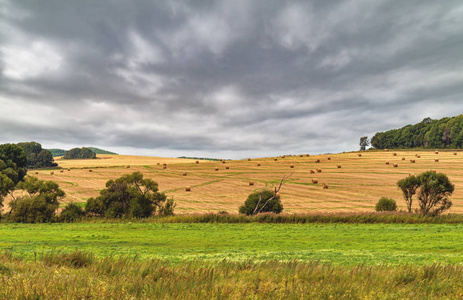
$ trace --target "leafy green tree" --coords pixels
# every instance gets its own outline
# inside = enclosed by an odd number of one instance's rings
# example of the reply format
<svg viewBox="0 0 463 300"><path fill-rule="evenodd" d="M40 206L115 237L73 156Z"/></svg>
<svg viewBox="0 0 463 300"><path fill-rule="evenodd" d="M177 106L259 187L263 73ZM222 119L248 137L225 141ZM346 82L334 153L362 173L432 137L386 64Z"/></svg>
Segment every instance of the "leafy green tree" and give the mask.
<svg viewBox="0 0 463 300"><path fill-rule="evenodd" d="M449 198L453 192L455 187L444 173L438 173L434 171L427 171L418 176L420 183L418 195L419 205L421 214L426 215L437 215L448 209L453 205Z"/></svg>
<svg viewBox="0 0 463 300"><path fill-rule="evenodd" d="M8 216L9 220L13 222L30 223L48 222L52 221L59 206L59 200L65 197L64 191L60 189L58 184L52 181L47 181L39 180L35 177L28 176L24 182L20 182L17 187L24 190L28 195L14 200L9 203L11 210Z"/></svg>
<svg viewBox="0 0 463 300"><path fill-rule="evenodd" d="M106 184L106 189L102 190L97 198L91 198L88 200L85 208L87 212L92 214L114 218L127 217L143 218L151 216L155 213L157 208L164 209L162 204L166 202L166 194L158 192L158 184L150 179L143 179L143 174L139 172L135 172L121 177L115 180L109 180ZM173 203L168 202L173 214Z"/></svg>
<svg viewBox="0 0 463 300"><path fill-rule="evenodd" d="M365 136L360 138L360 150L362 151L366 150L366 146L367 148L370 144L370 140L369 142L368 136Z"/></svg>
<svg viewBox="0 0 463 300"><path fill-rule="evenodd" d="M68 151L64 154L63 159L95 159L96 157L96 153L91 150L87 148L83 147L84 148L74 148Z"/></svg>
<svg viewBox="0 0 463 300"><path fill-rule="evenodd" d="M411 212L412 208L413 200L413 196L415 195L420 183L418 178L413 175L398 181L397 183L398 187L402 190L403 196L405 200L407 207L408 212Z"/></svg>
<svg viewBox="0 0 463 300"><path fill-rule="evenodd" d="M378 211L396 211L397 207L396 201L392 199L386 197L382 197L377 203L375 207L375 210Z"/></svg>
<svg viewBox="0 0 463 300"><path fill-rule="evenodd" d="M13 144L2 144L0 147L0 173L5 175L12 180L15 185L19 182L23 180L27 173L27 158L26 154L22 148L17 145Z"/></svg>
<svg viewBox="0 0 463 300"><path fill-rule="evenodd" d="M260 191L257 191L249 195L243 206L239 207L239 213L249 215L253 215L262 212L267 212L280 213L283 209L279 195L269 190L264 190Z"/></svg>
<svg viewBox="0 0 463 300"><path fill-rule="evenodd" d="M34 142L24 142L16 144L21 147L25 151L27 158L27 168L31 169L36 168L56 167L58 165L54 161L53 156L51 152L47 150L42 148L41 144Z"/></svg>
<svg viewBox="0 0 463 300"><path fill-rule="evenodd" d="M412 204L412 198L416 193L418 196L419 212L424 215L437 215L450 208L452 204L449 198L453 192L455 187L444 173L438 173L434 171L428 171L415 176L411 176L398 181L398 187L402 190L404 198L406 202L408 211L411 212Z"/></svg>

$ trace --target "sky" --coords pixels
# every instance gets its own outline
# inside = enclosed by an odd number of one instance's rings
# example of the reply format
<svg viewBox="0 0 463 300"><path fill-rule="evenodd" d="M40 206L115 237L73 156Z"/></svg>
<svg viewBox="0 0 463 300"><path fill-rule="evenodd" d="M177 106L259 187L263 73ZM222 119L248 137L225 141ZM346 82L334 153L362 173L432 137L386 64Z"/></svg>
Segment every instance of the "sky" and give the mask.
<svg viewBox="0 0 463 300"><path fill-rule="evenodd" d="M412 0L404 1L380 0L355 0L339 1L225 0L221 1L93 0L66 1L58 0L0 0L0 143L39 142L45 148L64 148L94 146L124 154L174 157L183 156L234 158L261 157L306 153L332 153L359 150L359 137L419 122L427 116L435 119L463 114L463 1Z"/></svg>

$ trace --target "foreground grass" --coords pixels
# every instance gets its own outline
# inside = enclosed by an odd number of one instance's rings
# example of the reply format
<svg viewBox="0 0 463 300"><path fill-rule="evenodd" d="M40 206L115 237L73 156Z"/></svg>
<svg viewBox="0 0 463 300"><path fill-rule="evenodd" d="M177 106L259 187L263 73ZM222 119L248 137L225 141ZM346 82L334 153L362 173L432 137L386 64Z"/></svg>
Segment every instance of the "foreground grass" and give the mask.
<svg viewBox="0 0 463 300"><path fill-rule="evenodd" d="M10 250L14 255L30 260L39 254L54 251L71 252L77 250L91 253L100 258L108 256L121 257L131 257L144 260L155 258L175 263L181 263L187 260L197 260L215 262L224 260L241 262L251 259L255 261L288 261L292 260L315 261L339 265L354 266L360 264L371 265L386 264L415 264L419 265L435 263L454 264L463 263L463 242L463 224L346 224L342 223L328 224L267 224L253 223L245 224L183 223L73 223L69 224L0 224L0 251Z"/></svg>
<svg viewBox="0 0 463 300"><path fill-rule="evenodd" d="M34 262L21 260L8 252L0 256L0 299L179 299L438 299L463 299L463 266L433 264L421 266L404 265L392 266L385 265L348 267L310 262L280 262L276 261L256 262L249 261L237 262L223 261L217 262L191 261L173 265L167 261L154 259L142 261L125 258L116 259L107 257L100 259L91 254L76 252L68 254L58 253L39 255Z"/></svg>

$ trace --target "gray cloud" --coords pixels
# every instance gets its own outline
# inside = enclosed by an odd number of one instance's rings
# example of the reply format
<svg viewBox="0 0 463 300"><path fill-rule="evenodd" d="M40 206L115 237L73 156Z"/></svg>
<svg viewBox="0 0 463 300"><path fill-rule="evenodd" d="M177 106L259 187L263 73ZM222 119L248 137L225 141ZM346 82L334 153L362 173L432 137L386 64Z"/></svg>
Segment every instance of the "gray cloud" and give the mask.
<svg viewBox="0 0 463 300"><path fill-rule="evenodd" d="M459 114L462 110L463 76L463 5L458 1L409 1L405 2L353 0L336 3L325 1L147 1L22 1L0 0L0 108L0 143L36 140L47 147L92 145L134 153L158 155L209 155L226 157L262 156L304 152L338 152L358 149L358 137L416 122L428 116L435 118Z"/></svg>

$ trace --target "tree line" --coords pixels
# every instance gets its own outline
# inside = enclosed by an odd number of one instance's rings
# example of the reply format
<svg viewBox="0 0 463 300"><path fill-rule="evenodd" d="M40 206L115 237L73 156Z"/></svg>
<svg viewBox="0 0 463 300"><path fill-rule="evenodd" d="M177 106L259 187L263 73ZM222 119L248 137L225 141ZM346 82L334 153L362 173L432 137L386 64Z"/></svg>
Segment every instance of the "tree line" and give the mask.
<svg viewBox="0 0 463 300"><path fill-rule="evenodd" d="M413 125L407 125L399 129L395 129L383 132L376 133L371 139L371 145L377 149L392 149L397 148L401 149L414 148L419 148L442 149L449 148L456 149L463 148L463 115L452 117L448 117L437 120L426 118L422 121Z"/></svg>

